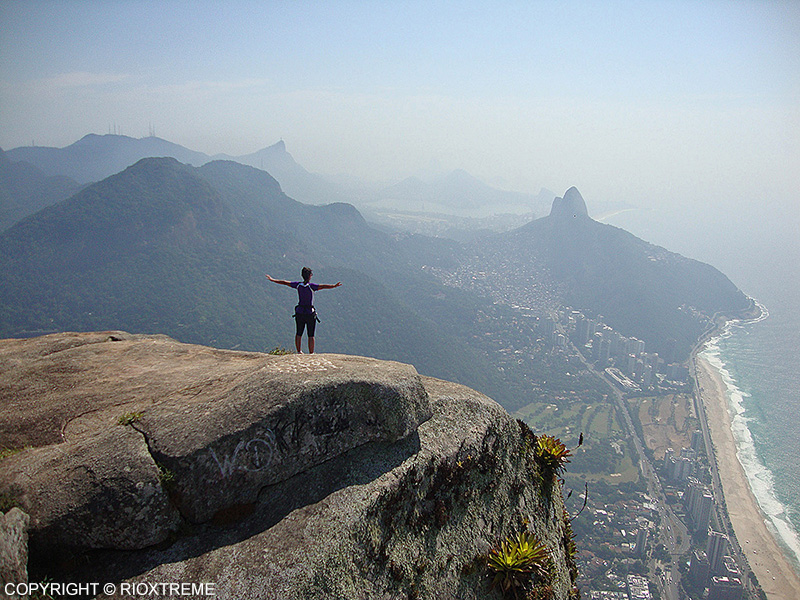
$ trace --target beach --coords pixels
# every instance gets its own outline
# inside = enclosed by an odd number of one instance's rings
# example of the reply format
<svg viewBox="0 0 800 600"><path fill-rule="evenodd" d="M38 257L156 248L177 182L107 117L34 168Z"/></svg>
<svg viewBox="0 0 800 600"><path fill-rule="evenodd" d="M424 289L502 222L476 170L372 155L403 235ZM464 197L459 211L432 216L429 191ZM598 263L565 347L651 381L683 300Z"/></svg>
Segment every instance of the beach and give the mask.
<svg viewBox="0 0 800 600"><path fill-rule="evenodd" d="M737 457L736 445L731 425L726 388L719 374L707 360L696 356L698 385L715 449L716 460L729 516L738 540L761 586L770 600L797 600L800 596L800 579L784 555L780 547L766 525L764 516L750 488L744 471Z"/></svg>

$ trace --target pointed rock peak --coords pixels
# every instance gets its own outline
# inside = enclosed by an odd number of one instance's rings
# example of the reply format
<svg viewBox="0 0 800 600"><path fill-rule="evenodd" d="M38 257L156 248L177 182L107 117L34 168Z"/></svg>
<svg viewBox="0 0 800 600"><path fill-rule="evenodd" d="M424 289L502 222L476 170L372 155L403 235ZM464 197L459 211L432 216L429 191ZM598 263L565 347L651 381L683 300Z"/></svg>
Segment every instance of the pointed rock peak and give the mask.
<svg viewBox="0 0 800 600"><path fill-rule="evenodd" d="M265 147L253 154L267 155L273 157L279 157L284 158L289 155L286 150L286 146L284 140L280 139L279 141L271 145Z"/></svg>
<svg viewBox="0 0 800 600"><path fill-rule="evenodd" d="M563 198L558 197L554 199L550 215L558 218L565 217L575 218L580 217L588 217L588 211L585 202L577 188L573 186L566 191Z"/></svg>

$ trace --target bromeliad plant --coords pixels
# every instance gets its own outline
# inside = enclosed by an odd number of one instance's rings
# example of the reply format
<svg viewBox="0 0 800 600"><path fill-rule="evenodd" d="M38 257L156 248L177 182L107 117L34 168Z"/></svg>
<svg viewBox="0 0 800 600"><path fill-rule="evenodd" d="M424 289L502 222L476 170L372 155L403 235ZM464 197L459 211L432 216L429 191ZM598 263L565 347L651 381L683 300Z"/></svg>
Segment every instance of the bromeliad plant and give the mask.
<svg viewBox="0 0 800 600"><path fill-rule="evenodd" d="M532 532L522 532L513 537L502 541L498 548L491 549L488 558L488 568L494 572L492 587L499 586L504 595L512 590L516 597L516 589L522 587L532 574L544 576L550 572L550 557L546 548L536 537Z"/></svg>
<svg viewBox="0 0 800 600"><path fill-rule="evenodd" d="M559 475L564 471L571 455L571 452L558 438L548 435L537 436L537 440L535 448L535 457L544 470Z"/></svg>
<svg viewBox="0 0 800 600"><path fill-rule="evenodd" d="M566 464L570 462L568 457L572 456L572 450L568 449L560 439L553 436L545 435L537 436L534 452L537 461L545 471L560 476L566 469ZM581 446L583 442L583 434L581 433L578 444L576 448Z"/></svg>

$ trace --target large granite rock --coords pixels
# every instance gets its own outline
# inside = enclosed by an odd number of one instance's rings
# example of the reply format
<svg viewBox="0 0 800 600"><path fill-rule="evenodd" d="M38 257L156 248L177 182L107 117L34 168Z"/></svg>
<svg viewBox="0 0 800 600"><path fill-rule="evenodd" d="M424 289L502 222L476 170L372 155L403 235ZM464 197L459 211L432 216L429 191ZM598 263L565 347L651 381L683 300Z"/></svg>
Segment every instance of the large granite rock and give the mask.
<svg viewBox="0 0 800 600"><path fill-rule="evenodd" d="M30 526L33 543L41 553L60 554L64 548L84 549L99 548L137 549L163 542L180 524L180 516L169 500L160 479L160 472L149 453L141 434L127 427L115 426L111 429L58 444L28 449L0 462L0 493L13 497L32 517Z"/></svg>
<svg viewBox="0 0 800 600"><path fill-rule="evenodd" d="M165 337L132 336L123 332L59 334L27 340L9 340L0 344L0 398L4 408L0 422L0 447L31 447L0 462L0 491L18 498L31 516L34 543L49 546L69 541L78 548L141 548L164 540L176 525L176 516L163 487L185 518L196 523L211 519L217 512L254 503L261 489L373 440L395 441L408 435L431 416L427 395L415 370L409 365L341 355L273 355L225 351L179 343ZM102 520L103 527L75 528L91 518ZM131 514L119 519L122 504Z"/></svg>
<svg viewBox="0 0 800 600"><path fill-rule="evenodd" d="M549 582L557 598L567 598L572 584L569 532L557 480L544 475L528 450L532 436L494 402L469 388L419 376L410 365L339 355L271 355L224 351L182 344L161 336L132 336L119 331L0 341L0 446L26 448L0 461L0 495L14 499L30 516L31 560L46 570L53 556L90 556L90 560L73 560L51 575L57 580L106 581L125 585L168 582L213 584L217 598L496 598L488 586L484 556L499 540L527 528L536 532L548 547L555 569Z"/></svg>
<svg viewBox="0 0 800 600"><path fill-rule="evenodd" d="M29 516L17 507L13 507L4 514L0 512L0 593L6 594L12 590L18 590L18 585L28 583L27 563L28 559L28 534ZM8 600L16 600L19 596L15 594L8 594ZM7 584L12 584L12 588L7 588Z"/></svg>
<svg viewBox="0 0 800 600"><path fill-rule="evenodd" d="M588 217L588 210L585 202L578 190L573 186L567 190L563 198L559 197L555 198L552 205L550 215L555 218L562 219L580 218Z"/></svg>

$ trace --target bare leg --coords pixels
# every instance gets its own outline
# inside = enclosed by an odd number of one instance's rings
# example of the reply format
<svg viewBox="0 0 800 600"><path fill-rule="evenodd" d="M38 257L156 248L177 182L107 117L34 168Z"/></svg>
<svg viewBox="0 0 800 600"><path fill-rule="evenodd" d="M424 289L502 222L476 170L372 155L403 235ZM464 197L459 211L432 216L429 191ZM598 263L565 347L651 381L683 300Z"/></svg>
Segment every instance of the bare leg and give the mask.
<svg viewBox="0 0 800 600"><path fill-rule="evenodd" d="M298 353L302 353L301 346L302 336L295 335L295 344L297 352Z"/></svg>
<svg viewBox="0 0 800 600"><path fill-rule="evenodd" d="M314 353L315 343L315 338L313 337L309 337L308 340L308 344L309 354L313 354Z"/></svg>

